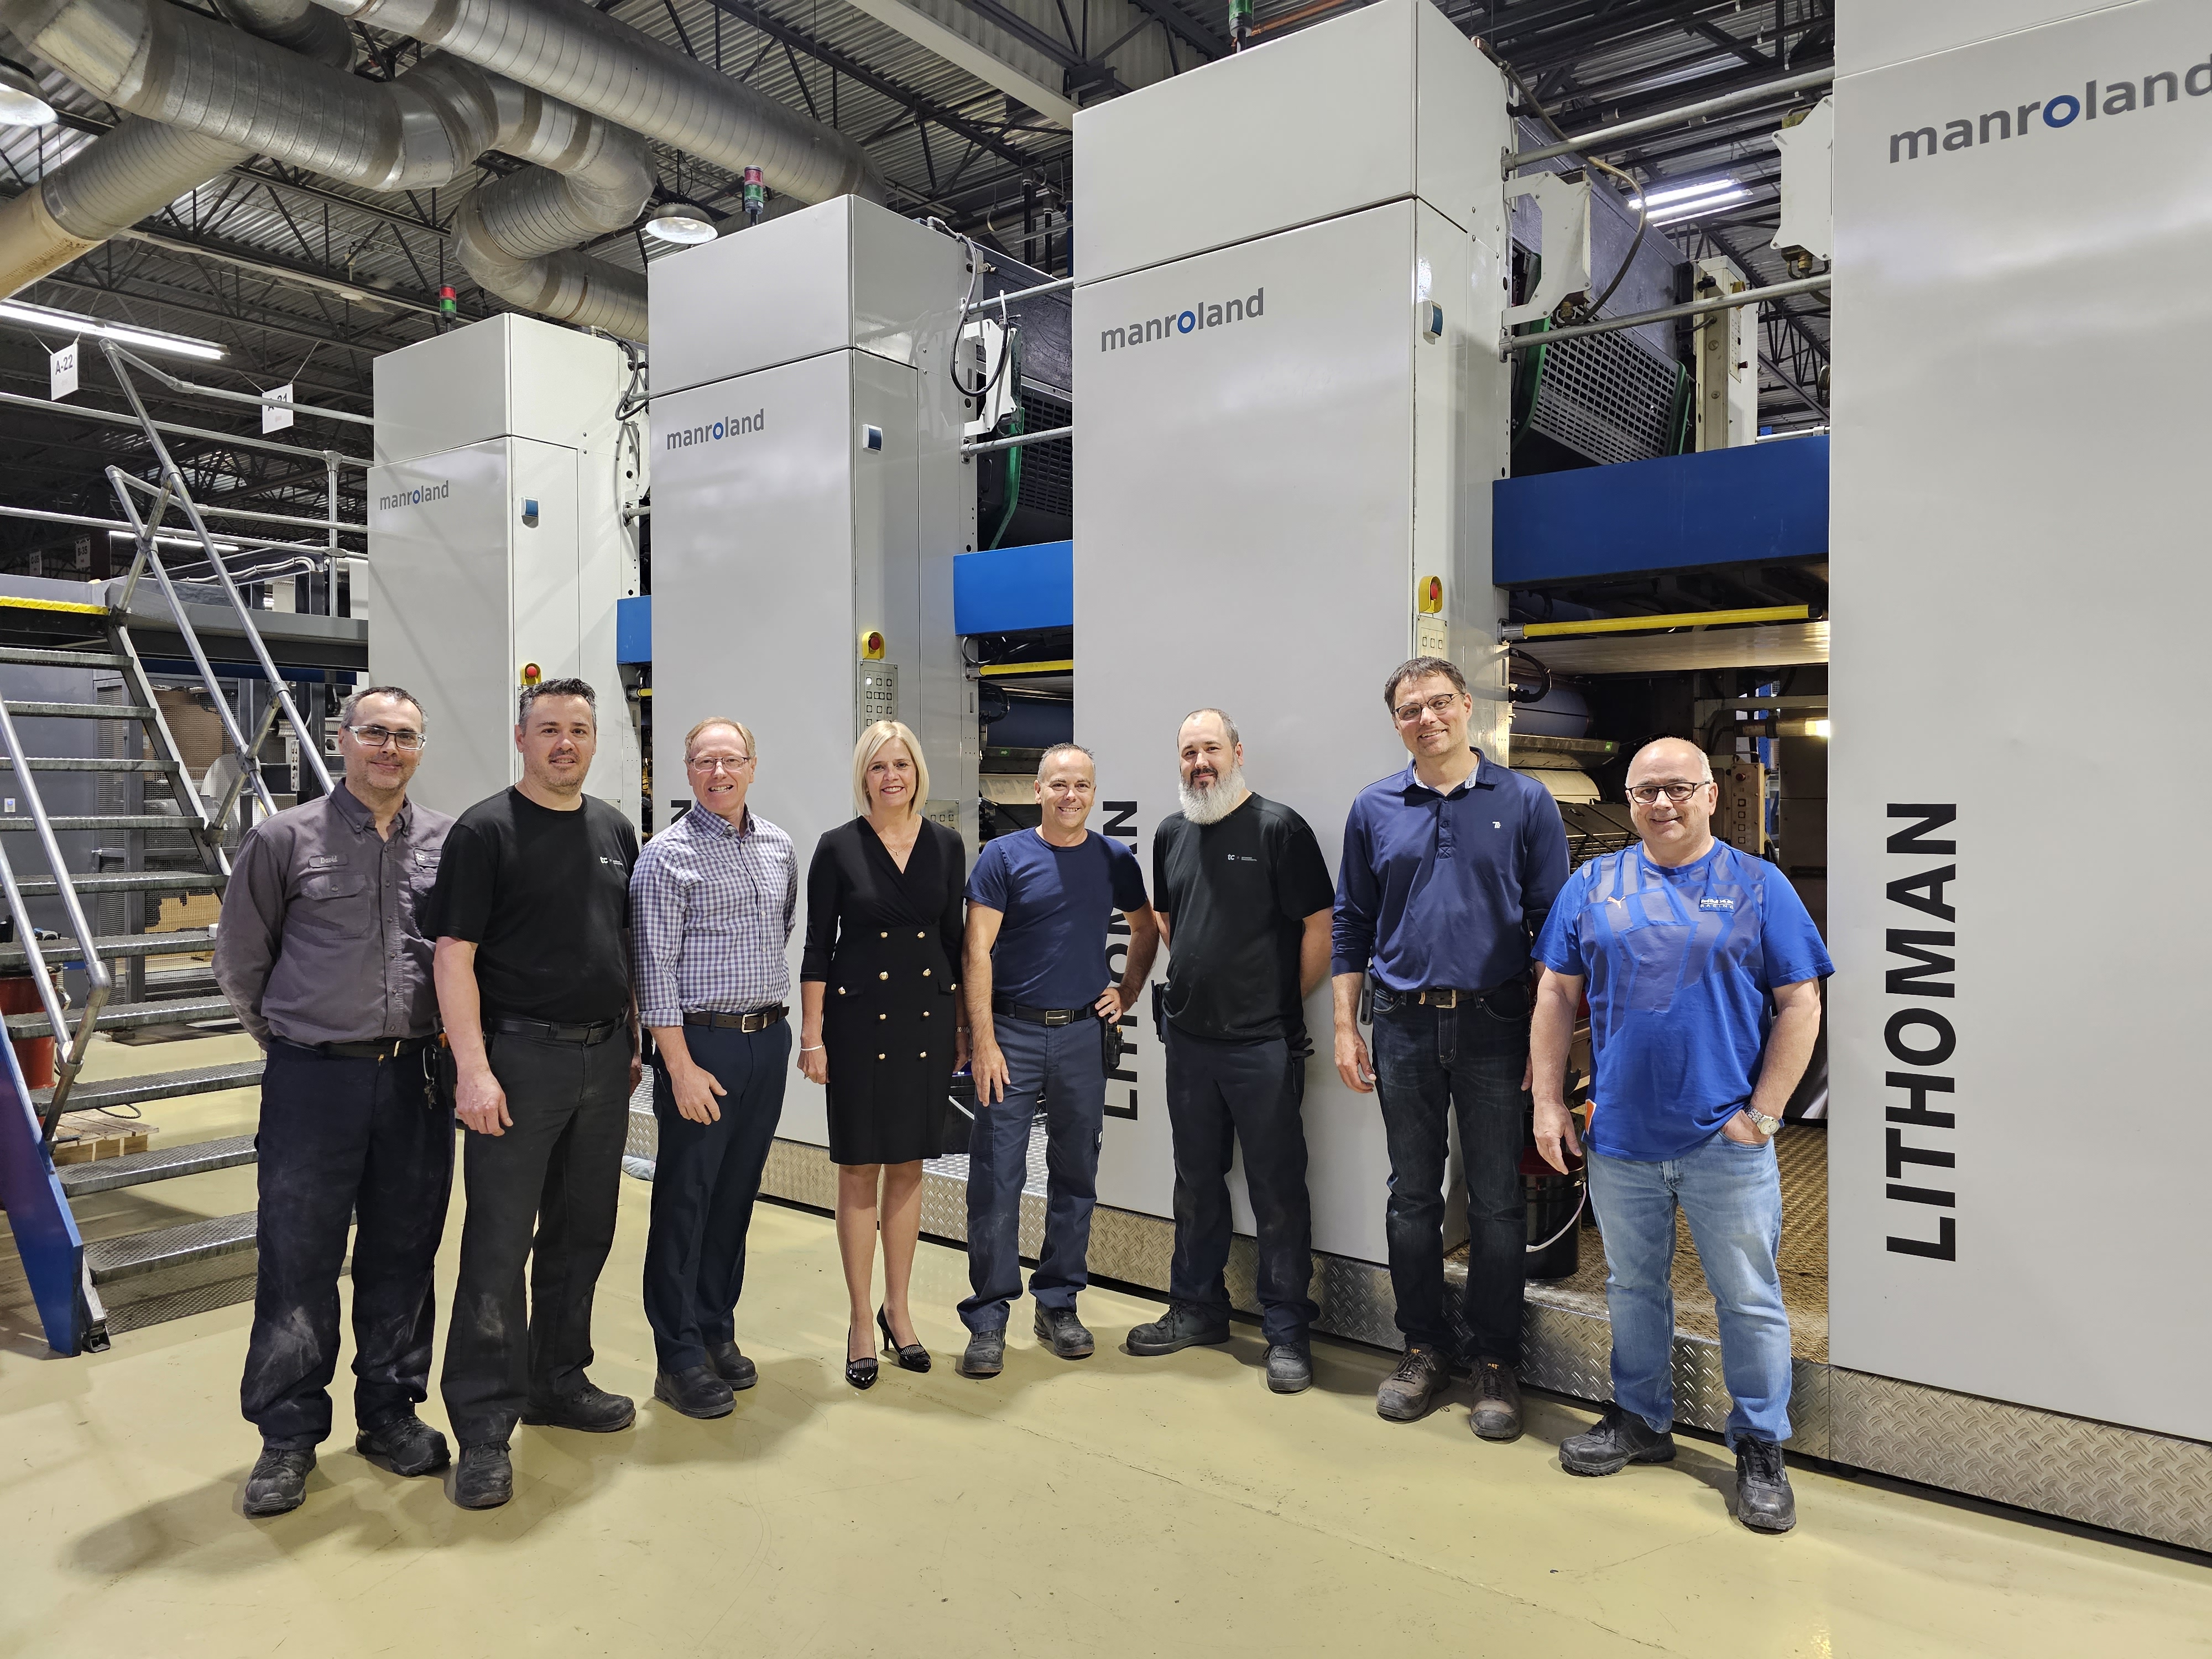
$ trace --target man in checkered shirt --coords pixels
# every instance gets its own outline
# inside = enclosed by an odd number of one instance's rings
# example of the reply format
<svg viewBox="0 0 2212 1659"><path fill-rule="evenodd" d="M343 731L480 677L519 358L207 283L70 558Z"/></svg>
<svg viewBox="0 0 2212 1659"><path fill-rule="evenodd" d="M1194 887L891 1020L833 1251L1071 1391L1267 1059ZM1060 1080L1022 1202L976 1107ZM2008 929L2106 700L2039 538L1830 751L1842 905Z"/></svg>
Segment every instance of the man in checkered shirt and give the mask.
<svg viewBox="0 0 2212 1659"><path fill-rule="evenodd" d="M694 806L642 848L630 878L640 1017L654 1036L653 1097L659 1140L642 1297L659 1355L654 1397L692 1418L720 1418L733 1410L733 1391L753 1386L757 1370L734 1340L734 1310L742 1290L747 1230L780 1113L791 1058L787 949L796 912L798 882L793 843L785 831L750 811L745 799L757 767L753 735L741 722L715 716L694 726L684 742Z"/></svg>

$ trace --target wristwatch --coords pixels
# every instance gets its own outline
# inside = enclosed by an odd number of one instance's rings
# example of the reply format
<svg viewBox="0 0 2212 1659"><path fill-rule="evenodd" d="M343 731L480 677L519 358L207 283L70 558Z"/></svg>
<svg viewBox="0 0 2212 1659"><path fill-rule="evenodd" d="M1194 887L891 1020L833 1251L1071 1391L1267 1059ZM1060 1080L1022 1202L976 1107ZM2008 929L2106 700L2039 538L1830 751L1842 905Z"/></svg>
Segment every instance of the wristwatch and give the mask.
<svg viewBox="0 0 2212 1659"><path fill-rule="evenodd" d="M1761 1114L1748 1105L1742 1109L1745 1115L1759 1131L1762 1134L1771 1139L1776 1134L1783 1125L1782 1120Z"/></svg>

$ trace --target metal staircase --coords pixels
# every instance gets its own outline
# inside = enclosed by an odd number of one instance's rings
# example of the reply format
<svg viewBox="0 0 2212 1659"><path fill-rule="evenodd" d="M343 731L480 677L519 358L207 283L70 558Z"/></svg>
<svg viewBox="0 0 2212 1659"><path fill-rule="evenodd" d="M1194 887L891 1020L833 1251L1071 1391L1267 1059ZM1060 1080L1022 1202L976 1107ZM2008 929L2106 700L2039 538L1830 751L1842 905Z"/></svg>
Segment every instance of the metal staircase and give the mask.
<svg viewBox="0 0 2212 1659"><path fill-rule="evenodd" d="M111 467L107 474L135 537L132 562L106 605L61 606L88 613L84 649L0 646L0 665L103 671L119 678L119 702L0 701L0 789L11 797L0 817L0 877L14 937L0 947L0 974L30 975L41 1007L5 1018L9 1039L54 1038L55 1081L51 1089L27 1090L12 1048L6 1049L0 1097L12 1078L21 1107L0 1098L0 1191L52 1346L64 1354L106 1346L109 1332L238 1297L239 1255L255 1248L255 1212L204 1218L83 1243L67 1206L81 1198L252 1163L252 1135L184 1144L57 1167L52 1148L64 1113L97 1109L125 1113L161 1100L250 1085L261 1075L261 1060L88 1082L81 1074L95 1032L228 1019L233 1011L220 995L154 996L147 988L149 960L210 951L216 930L144 931L164 896L222 893L231 872L224 833L243 793L250 818L277 810L260 768L260 750L282 717L297 740L301 768L329 791L321 733L307 730L192 494L131 380L131 366L175 387L184 384L106 342L104 349L158 462L158 486ZM204 799L169 727L130 623L138 586L149 574L166 599L165 651L179 637L222 724L235 776L220 800ZM240 627L222 648L229 658L242 638L269 693L258 731L242 731L160 548L179 539L210 571ZM42 777L74 771L118 775L128 810L75 816L49 813ZM109 722L114 738L99 757L35 755L25 744L19 720ZM72 873L57 836L72 831L123 831L122 870ZM87 900L121 898L125 930L98 933L86 914ZM27 902L58 898L67 935L39 937ZM81 1008L65 1007L61 970L81 968L87 991ZM328 555L337 553L334 453ZM45 867L21 872L33 848Z"/></svg>

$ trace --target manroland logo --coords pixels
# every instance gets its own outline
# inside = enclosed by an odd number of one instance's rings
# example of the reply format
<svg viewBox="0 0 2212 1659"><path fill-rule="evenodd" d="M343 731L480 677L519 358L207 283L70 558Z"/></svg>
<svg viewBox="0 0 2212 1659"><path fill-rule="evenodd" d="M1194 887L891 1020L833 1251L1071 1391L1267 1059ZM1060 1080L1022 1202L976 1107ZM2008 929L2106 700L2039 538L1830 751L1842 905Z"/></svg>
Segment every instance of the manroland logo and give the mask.
<svg viewBox="0 0 2212 1659"><path fill-rule="evenodd" d="M1982 113L1978 118L1962 118L1948 120L1940 136L1933 125L1893 134L1888 139L1890 163L1915 160L1942 151L1963 150L2027 135L2038 125L2058 131L2104 117L2118 117L2180 100L2184 93L2194 100L2212 94L2212 59L2180 71L2165 70L2115 82L2087 82L2080 96L2069 92Z"/></svg>
<svg viewBox="0 0 2212 1659"><path fill-rule="evenodd" d="M450 481L441 481L435 483L422 485L378 496L378 510L388 511L405 507L420 505L448 498L450 492Z"/></svg>
<svg viewBox="0 0 2212 1659"><path fill-rule="evenodd" d="M751 434L764 429L765 416L763 409L750 415L725 417L708 423L670 431L665 434L665 448L671 451L738 436Z"/></svg>
<svg viewBox="0 0 2212 1659"><path fill-rule="evenodd" d="M1101 353L1170 338L1244 320L1257 319L1264 314L1264 286L1248 297L1214 303L1199 303L1165 316L1148 318L1129 325L1101 330Z"/></svg>

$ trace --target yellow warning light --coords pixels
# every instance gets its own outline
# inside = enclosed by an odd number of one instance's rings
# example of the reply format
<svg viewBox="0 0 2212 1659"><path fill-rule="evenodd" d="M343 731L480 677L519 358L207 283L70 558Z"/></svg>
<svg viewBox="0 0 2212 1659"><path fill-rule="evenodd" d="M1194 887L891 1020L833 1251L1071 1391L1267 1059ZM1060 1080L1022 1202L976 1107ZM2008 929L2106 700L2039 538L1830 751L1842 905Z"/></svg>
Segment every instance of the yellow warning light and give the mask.
<svg viewBox="0 0 2212 1659"><path fill-rule="evenodd" d="M1418 589L1418 608L1420 614L1430 615L1441 615L1443 610L1443 591L1441 578L1434 576L1422 578Z"/></svg>
<svg viewBox="0 0 2212 1659"><path fill-rule="evenodd" d="M880 630L870 629L861 632L860 641L860 657L863 661L880 661L885 658L885 638Z"/></svg>

